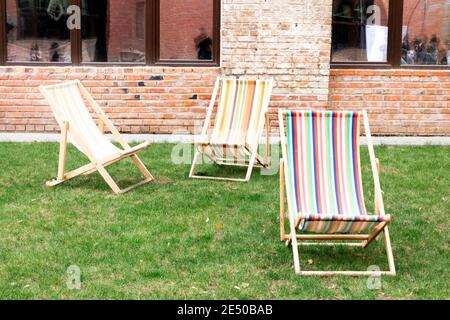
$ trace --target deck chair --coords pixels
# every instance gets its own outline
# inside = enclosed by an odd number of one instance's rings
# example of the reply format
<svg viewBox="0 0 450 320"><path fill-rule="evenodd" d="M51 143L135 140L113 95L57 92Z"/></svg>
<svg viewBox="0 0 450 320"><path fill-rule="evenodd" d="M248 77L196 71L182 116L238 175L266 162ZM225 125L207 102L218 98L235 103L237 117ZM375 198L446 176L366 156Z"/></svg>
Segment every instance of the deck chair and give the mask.
<svg viewBox="0 0 450 320"><path fill-rule="evenodd" d="M115 194L125 193L136 187L154 180L153 176L136 154L148 147L150 143L144 143L132 148L127 143L113 124L81 83L77 80L55 85L47 86L40 86L40 90L50 105L61 130L58 176L55 180L47 182L47 186L52 187L58 185L81 175L88 175L98 171ZM109 166L129 156L145 178L143 181L125 189L120 188L105 169ZM65 172L66 149L68 140L89 159L90 163L80 168L70 172ZM103 135L105 127L110 130L114 138L119 142L123 149L120 149L110 142L108 138ZM85 101L89 104L97 116L99 125L97 126L90 114Z"/></svg>
<svg viewBox="0 0 450 320"><path fill-rule="evenodd" d="M195 143L196 151L190 173L190 178L224 180L228 181L249 182L254 166L268 168L270 165L270 124L268 111L273 85L273 80L247 80L232 78L219 78L216 82L200 140ZM195 170L202 153L215 164L233 166L248 167L245 178L240 179L200 176L195 174ZM266 126L266 154L264 158L258 154L259 141ZM213 115L217 98L220 90L220 98L214 120Z"/></svg>
<svg viewBox="0 0 450 320"><path fill-rule="evenodd" d="M375 156L368 119L366 112L291 111L280 111L279 116L283 156L280 167L280 228L282 241L292 245L295 273L302 275L330 276L334 275L365 276L394 275L396 274L388 227L392 217L385 214L379 176L379 163ZM389 267L389 271L301 271L299 256L298 245L324 245L328 246L345 245L365 248L382 233L383 231ZM374 183L375 211L373 215L367 213L364 200L360 162L360 122L363 121L367 140ZM290 233L286 235L284 223L286 217L285 208L285 190L287 198Z"/></svg>

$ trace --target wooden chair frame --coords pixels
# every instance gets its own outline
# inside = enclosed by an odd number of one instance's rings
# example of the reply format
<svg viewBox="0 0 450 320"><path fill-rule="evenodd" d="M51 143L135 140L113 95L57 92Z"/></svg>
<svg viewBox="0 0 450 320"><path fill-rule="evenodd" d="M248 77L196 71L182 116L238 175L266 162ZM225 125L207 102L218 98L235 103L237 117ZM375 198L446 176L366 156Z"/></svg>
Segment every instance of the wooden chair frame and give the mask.
<svg viewBox="0 0 450 320"><path fill-rule="evenodd" d="M298 234L297 231L300 224L305 217L301 215L295 219L289 205L286 214L285 207L285 200L291 202L290 195L285 185L288 178L288 174L285 168L287 153L287 143L284 123L285 119L286 111L280 109L279 114L280 131L283 156L280 163L280 235L281 241L286 243L286 246L292 245L295 273L304 276L379 276L384 275L391 276L395 276L396 272L388 225L391 220L391 216L385 214L382 192L379 175L380 169L379 161L375 156L372 138L368 119L367 112L363 111L365 133L369 152L375 192L375 214L380 215L384 217L384 221L378 224L367 234ZM389 268L389 271L302 271L300 264L299 251L299 245L310 246L343 246L367 248L383 232ZM286 215L289 220L290 233L286 235L285 228L285 221Z"/></svg>
<svg viewBox="0 0 450 320"><path fill-rule="evenodd" d="M269 112L265 111L257 130L257 137L258 137L253 145L227 145L229 144L218 145L207 142L194 143L196 149L191 169L189 175L190 178L198 179L241 182L249 182L253 171L253 167L268 168L270 167L271 150L270 147L270 133L271 129ZM209 160L216 164L226 166L244 167L248 168L245 178L232 178L209 176L200 176L195 174L195 170L202 154L205 154ZM236 158L219 158L197 150L199 146L207 146L227 148L244 148L250 155L249 161L236 161ZM201 135L201 140L210 136L210 132L213 124L212 117L221 82L224 78L219 77L216 81L213 93ZM266 146L264 158L258 152L259 140L262 135L265 127L265 140ZM270 102L270 94L263 103L263 104L267 110ZM272 92L273 84L273 80L269 80L270 92ZM204 140L209 140L209 138Z"/></svg>
<svg viewBox="0 0 450 320"><path fill-rule="evenodd" d="M76 83L81 93L98 117L98 129L104 135L105 127L109 129L113 137L122 147L124 151L118 154L102 160L98 160L84 143L76 130L71 130L70 123L66 122L59 123L61 130L58 171L57 178L46 183L47 186L53 187L68 181L81 175L89 175L98 171L105 181L115 194L123 194L137 187L150 182L155 179L138 156L137 153L148 147L149 143L144 143L132 148L121 135L118 130L100 107L84 87L79 80L77 80L53 86L52 87L72 85ZM124 189L121 189L106 170L107 167L116 163L128 157L130 157L135 165L144 176L144 180ZM83 151L90 161L90 163L70 172L65 172L66 153L69 133L73 140ZM58 105L53 98L48 92L45 86L40 86L40 90L44 97L53 105Z"/></svg>

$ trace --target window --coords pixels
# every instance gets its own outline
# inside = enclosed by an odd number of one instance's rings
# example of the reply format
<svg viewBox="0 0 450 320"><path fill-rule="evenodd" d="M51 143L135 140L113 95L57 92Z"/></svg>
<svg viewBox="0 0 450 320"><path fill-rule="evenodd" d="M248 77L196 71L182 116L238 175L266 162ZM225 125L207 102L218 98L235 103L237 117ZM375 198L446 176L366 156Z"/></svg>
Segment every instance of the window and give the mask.
<svg viewBox="0 0 450 320"><path fill-rule="evenodd" d="M66 15L67 5L63 0L60 4L50 0L32 0L10 1L8 0L6 4L7 18L6 24L7 44L7 61L22 62L71 62L71 54L70 31L66 27L65 22L68 16Z"/></svg>
<svg viewBox="0 0 450 320"><path fill-rule="evenodd" d="M81 65L90 64L170 65L219 65L220 27L220 0L0 0L0 64L48 64L53 63ZM67 28L67 21L73 18L72 6L78 6L80 10L79 28Z"/></svg>
<svg viewBox="0 0 450 320"><path fill-rule="evenodd" d="M421 66L448 67L450 63L450 0L333 0L332 47L331 53L332 65L336 67L396 67Z"/></svg>
<svg viewBox="0 0 450 320"><path fill-rule="evenodd" d="M333 2L333 32L332 61L337 62L359 61L370 62L387 62L388 22L389 1L366 0L360 1L339 0Z"/></svg>
<svg viewBox="0 0 450 320"><path fill-rule="evenodd" d="M83 6L81 30L82 40L82 62L110 62L145 63L145 42L139 36L145 33L143 22L145 11L144 0L127 0L126 4L121 0L87 0Z"/></svg>
<svg viewBox="0 0 450 320"><path fill-rule="evenodd" d="M450 65L450 0L418 1L413 1L409 0L404 2L403 10L402 39L402 65Z"/></svg>
<svg viewBox="0 0 450 320"><path fill-rule="evenodd" d="M160 30L159 34L160 48L160 57L164 60L212 60L213 16L213 1L209 0L166 0L161 2L160 9Z"/></svg>

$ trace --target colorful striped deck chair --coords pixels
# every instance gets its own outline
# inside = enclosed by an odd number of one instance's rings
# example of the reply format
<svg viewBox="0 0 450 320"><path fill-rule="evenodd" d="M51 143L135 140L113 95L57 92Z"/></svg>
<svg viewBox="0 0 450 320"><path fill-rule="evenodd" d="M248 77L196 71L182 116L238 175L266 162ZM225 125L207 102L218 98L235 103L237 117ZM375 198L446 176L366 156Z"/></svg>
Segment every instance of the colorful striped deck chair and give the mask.
<svg viewBox="0 0 450 320"><path fill-rule="evenodd" d="M273 85L273 80L256 80L229 78L219 78L216 82L213 94L200 140L195 143L196 151L190 173L190 178L225 180L232 181L249 182L254 166L268 168L270 165L270 124L268 111ZM240 179L200 176L195 174L195 170L202 153L215 164L248 167L245 179ZM258 154L258 147L265 126L266 128L266 154L264 158ZM219 95L220 89L220 97L218 102L217 111L213 119L214 110L216 106L216 99Z"/></svg>
<svg viewBox="0 0 450 320"><path fill-rule="evenodd" d="M136 154L148 147L150 143L144 143L135 147L130 147L110 120L88 92L78 80L60 84L48 86L40 86L40 90L52 108L55 117L61 129L59 163L57 179L47 182L47 186L52 187L58 185L81 175L88 175L98 171L115 194L127 192L136 187L154 180L151 174ZM127 188L122 191L106 170L109 166L129 156L145 178L143 181ZM66 150L68 140L89 159L91 163L70 172L65 173ZM112 133L114 139L120 144L123 149L117 147L104 135L105 127ZM85 102L89 104L98 118L98 127L94 121Z"/></svg>
<svg viewBox="0 0 450 320"><path fill-rule="evenodd" d="M385 214L379 176L379 163L375 156L368 119L366 112L293 111L280 111L279 116L283 157L281 161L280 190L280 227L282 241L292 245L293 251L295 272L302 275L345 275L356 276L395 275L395 268L388 227L391 217ZM356 271L302 271L300 265L298 245L344 245L366 247L383 232L384 233L389 268L388 272ZM360 136L361 120L364 125L374 182L375 207L374 214L369 214L366 210L364 199L360 163ZM286 217L285 208L285 191L287 196L288 209L287 213L290 224L290 234L285 234L284 222Z"/></svg>

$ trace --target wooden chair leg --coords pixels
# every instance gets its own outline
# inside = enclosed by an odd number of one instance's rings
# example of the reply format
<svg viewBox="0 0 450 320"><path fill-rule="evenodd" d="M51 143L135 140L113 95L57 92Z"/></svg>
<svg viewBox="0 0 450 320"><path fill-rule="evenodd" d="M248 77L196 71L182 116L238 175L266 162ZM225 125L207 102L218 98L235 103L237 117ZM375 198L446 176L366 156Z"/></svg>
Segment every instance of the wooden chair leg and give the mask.
<svg viewBox="0 0 450 320"><path fill-rule="evenodd" d="M285 184L284 178L285 180L284 173L284 162L282 159L280 162L280 237L282 242L286 241L285 228L285 223L284 225L285 219L285 196L284 191L285 193L285 187L284 182Z"/></svg>
<svg viewBox="0 0 450 320"><path fill-rule="evenodd" d="M396 271L393 253L390 237L389 230L387 226L386 227L384 230L385 241L385 245L387 253L389 269L391 274L394 275L396 275Z"/></svg>
<svg viewBox="0 0 450 320"><path fill-rule="evenodd" d="M266 154L266 161L267 167L270 167L271 163L271 154L270 135L271 128L270 125L270 118L269 113L266 113Z"/></svg>
<svg viewBox="0 0 450 320"><path fill-rule="evenodd" d="M379 205L379 200L376 193L375 194L374 214L376 215L378 215L380 214ZM376 162L377 172L379 176L380 174L380 162L378 158L377 157ZM376 237L376 241L379 241L381 237L381 234Z"/></svg>
<svg viewBox="0 0 450 320"><path fill-rule="evenodd" d="M65 167L65 163L67 151L67 140L69 125L67 122L64 122L62 128L60 141L59 158L58 170L57 179L60 181L64 180Z"/></svg>
<svg viewBox="0 0 450 320"><path fill-rule="evenodd" d="M144 180L139 182L124 189L120 189L116 182L112 178L106 170L104 165L97 166L97 169L102 176L113 191L113 192L117 194L121 194L125 193L154 180L154 178L147 168L136 154L129 156L138 168L145 178Z"/></svg>
<svg viewBox="0 0 450 320"><path fill-rule="evenodd" d="M365 242L363 247L366 248L370 245L371 242L377 238L380 233L387 227L387 223L385 222L381 222L383 223L380 223L376 226L373 229L370 233L368 238Z"/></svg>
<svg viewBox="0 0 450 320"><path fill-rule="evenodd" d="M361 276L367 277L374 276L395 276L396 272L392 250L389 235L388 228L384 229L385 233L386 245L387 256L389 265L389 271L301 271L300 267L300 263L298 255L298 248L296 249L294 248L300 245L292 243L294 255L294 264L296 273L303 276L350 276L354 277ZM316 246L314 245L332 246L341 245L355 247L359 247L363 246L359 243L330 243L308 242L303 244L306 245ZM292 235L289 237L292 238ZM289 243L289 240L286 241Z"/></svg>
<svg viewBox="0 0 450 320"><path fill-rule="evenodd" d="M103 165L99 164L96 165L97 170L104 179L105 181L110 187L115 194L119 194L121 193L121 189L119 187L106 170Z"/></svg>
<svg viewBox="0 0 450 320"><path fill-rule="evenodd" d="M379 215L380 213L379 206L378 204L379 200L377 195L375 192L375 196L374 213L375 215ZM380 174L380 164L379 159L376 159L377 173Z"/></svg>
<svg viewBox="0 0 450 320"><path fill-rule="evenodd" d="M88 173L88 172L92 173L96 171L97 171L96 166L91 163L89 164L81 167L75 170L65 173L64 178L63 180L55 180L47 182L47 186L52 187L56 186L70 180L75 178L81 175L84 175Z"/></svg>
<svg viewBox="0 0 450 320"><path fill-rule="evenodd" d="M287 241L288 244L292 238L292 244L294 252L294 264L296 269L296 273L305 276L379 276L383 275L390 276L396 276L396 271L393 254L388 227L387 225L381 230L384 232L385 240L385 246L388 262L389 267L389 271L321 271L301 271L300 268L298 253L298 249L294 249L299 244L294 243L294 239L298 237L305 237L303 236L295 236L293 237L292 232ZM331 246L342 245L356 247L363 247L367 245L367 240L362 243L323 243L315 242L303 243L306 245L322 245ZM333 235L329 235L329 237L336 237ZM322 237L325 235L321 235Z"/></svg>
<svg viewBox="0 0 450 320"><path fill-rule="evenodd" d="M251 177L253 171L257 156L257 151L258 150L254 151L251 157L245 180L248 182L250 181Z"/></svg>
<svg viewBox="0 0 450 320"><path fill-rule="evenodd" d="M189 177L191 178L193 177L195 173L195 169L200 155L200 152L197 150L196 149L193 161L190 172Z"/></svg>
<svg viewBox="0 0 450 320"><path fill-rule="evenodd" d="M137 155L132 155L131 158L134 163L138 168L147 180L148 179L154 180L154 178L153 176L141 160Z"/></svg>
<svg viewBox="0 0 450 320"><path fill-rule="evenodd" d="M206 180L234 181L235 182L249 182L254 168L256 167L256 163L258 159L258 155L257 151L251 151L250 161L248 163L226 163L219 159L215 159L207 153L203 153L214 163L217 164L235 166L243 166L248 167L245 178L228 178L208 176L199 176L195 175L195 171L199 158L203 154L196 150L195 154L190 171L189 176L191 178ZM254 150L252 147L250 150Z"/></svg>
<svg viewBox="0 0 450 320"><path fill-rule="evenodd" d="M300 274L301 272L300 262L299 255L299 248L297 239L295 234L295 230L292 232L291 230L291 242L293 253L294 265L294 269L296 274Z"/></svg>

